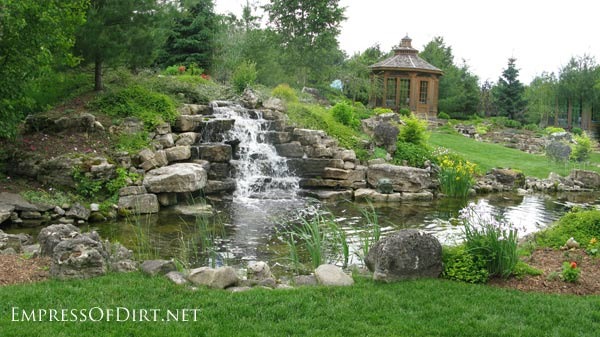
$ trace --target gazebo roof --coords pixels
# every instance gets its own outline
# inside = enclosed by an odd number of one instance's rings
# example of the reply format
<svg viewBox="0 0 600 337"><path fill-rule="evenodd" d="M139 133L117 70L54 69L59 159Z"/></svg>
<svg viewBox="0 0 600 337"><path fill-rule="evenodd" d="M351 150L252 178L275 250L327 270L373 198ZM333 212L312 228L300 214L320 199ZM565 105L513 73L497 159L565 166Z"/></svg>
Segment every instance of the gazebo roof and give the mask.
<svg viewBox="0 0 600 337"><path fill-rule="evenodd" d="M374 64L369 67L373 70L409 70L422 71L430 73L442 74L442 70L430 64L418 56L418 50L413 48L412 47L410 38L407 36L402 39L401 44L394 48L395 55L389 58Z"/></svg>

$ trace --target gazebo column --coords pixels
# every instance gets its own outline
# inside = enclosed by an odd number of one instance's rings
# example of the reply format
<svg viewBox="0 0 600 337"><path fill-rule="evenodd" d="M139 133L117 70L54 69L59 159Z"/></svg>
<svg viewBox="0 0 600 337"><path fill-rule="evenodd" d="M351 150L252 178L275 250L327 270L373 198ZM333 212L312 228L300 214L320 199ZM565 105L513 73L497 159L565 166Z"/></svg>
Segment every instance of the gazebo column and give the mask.
<svg viewBox="0 0 600 337"><path fill-rule="evenodd" d="M417 76L414 72L409 75L410 77L410 100L409 104L410 108L411 111L416 112L417 110L418 96L419 84L417 80Z"/></svg>

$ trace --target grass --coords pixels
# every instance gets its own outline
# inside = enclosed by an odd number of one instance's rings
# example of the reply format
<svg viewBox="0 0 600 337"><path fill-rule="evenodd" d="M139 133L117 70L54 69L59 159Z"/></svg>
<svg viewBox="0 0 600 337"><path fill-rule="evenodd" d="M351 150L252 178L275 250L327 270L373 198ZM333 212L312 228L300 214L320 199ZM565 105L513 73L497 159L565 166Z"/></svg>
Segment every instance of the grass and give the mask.
<svg viewBox="0 0 600 337"><path fill-rule="evenodd" d="M138 273L126 274L115 274L84 281L49 281L35 284L0 287L0 329L3 337L14 336L290 336L596 336L600 327L599 296L548 295L522 292L441 280L408 281L391 284L380 284L364 279L357 279L355 286L334 288L320 287L308 287L289 290L272 290L258 289L241 293L201 289L194 291L173 284L161 277L150 278ZM101 308L160 309L159 322L105 322L11 322L12 307L28 310L41 308L52 309L89 309L97 306ZM197 320L188 322L160 322L164 311L184 308L199 309Z"/></svg>
<svg viewBox="0 0 600 337"><path fill-rule="evenodd" d="M572 169L577 168L592 170L600 172L600 168L595 165L600 163L600 154L594 152L589 160L592 165L579 165L571 163L564 164L555 162L548 160L545 156L526 153L515 149L508 148L498 144L479 142L461 135L433 132L428 142L434 146L444 147L454 152L475 163L485 172L496 167L513 168L521 171L527 176L531 176L541 178L547 178L550 172L554 172L563 175L567 175Z"/></svg>

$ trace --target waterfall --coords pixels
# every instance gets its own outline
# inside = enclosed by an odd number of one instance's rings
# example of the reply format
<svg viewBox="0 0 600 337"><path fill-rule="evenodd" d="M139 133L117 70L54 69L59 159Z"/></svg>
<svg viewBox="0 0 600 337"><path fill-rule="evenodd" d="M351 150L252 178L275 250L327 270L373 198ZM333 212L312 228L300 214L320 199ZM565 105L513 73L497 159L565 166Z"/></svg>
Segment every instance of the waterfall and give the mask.
<svg viewBox="0 0 600 337"><path fill-rule="evenodd" d="M275 146L269 143L267 137L270 131L272 121L264 119L261 111L245 109L239 106L231 106L217 107L213 106L213 112L216 118L234 119L233 127L225 134L225 142L232 145L234 152L234 158L231 162L234 168L237 187L233 197L239 200L256 199L289 199L294 198L298 189L298 183L299 179L290 172L287 165L287 159L278 155Z"/></svg>

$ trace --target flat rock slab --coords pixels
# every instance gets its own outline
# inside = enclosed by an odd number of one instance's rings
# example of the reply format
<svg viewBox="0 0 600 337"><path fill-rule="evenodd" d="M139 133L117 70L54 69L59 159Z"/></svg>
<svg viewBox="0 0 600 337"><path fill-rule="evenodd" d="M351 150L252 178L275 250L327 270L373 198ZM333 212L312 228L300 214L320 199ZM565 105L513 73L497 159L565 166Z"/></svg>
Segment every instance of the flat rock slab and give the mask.
<svg viewBox="0 0 600 337"><path fill-rule="evenodd" d="M203 204L196 204L194 205L179 205L172 207L172 211L176 214L190 216L213 215L213 209L211 205Z"/></svg>
<svg viewBox="0 0 600 337"><path fill-rule="evenodd" d="M0 195L0 212L2 212L6 209L13 208L9 211L15 210L20 211L38 211L38 207L27 201L20 195L18 194L6 192L2 192Z"/></svg>
<svg viewBox="0 0 600 337"><path fill-rule="evenodd" d="M149 192L156 193L164 193L175 192L179 193L188 192L193 192L202 189L206 185L207 179L207 174L202 165L190 163L179 163L168 166L152 170L146 173L143 184Z"/></svg>

